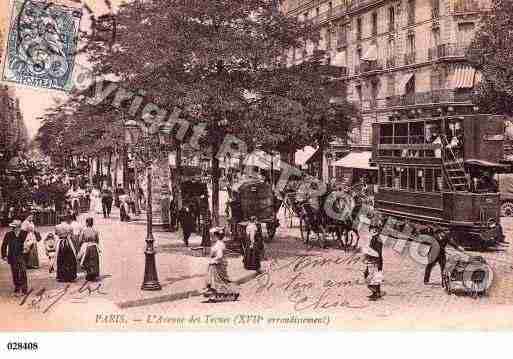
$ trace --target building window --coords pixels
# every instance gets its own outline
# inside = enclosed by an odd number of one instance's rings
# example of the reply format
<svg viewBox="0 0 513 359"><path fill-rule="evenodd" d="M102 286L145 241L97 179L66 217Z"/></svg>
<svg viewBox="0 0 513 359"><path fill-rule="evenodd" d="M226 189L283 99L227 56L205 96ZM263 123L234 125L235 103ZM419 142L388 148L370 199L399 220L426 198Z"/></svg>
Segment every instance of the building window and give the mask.
<svg viewBox="0 0 513 359"><path fill-rule="evenodd" d="M388 43L387 44L387 57L386 62L387 68L390 68L395 67L395 43L394 39L389 39Z"/></svg>
<svg viewBox="0 0 513 359"><path fill-rule="evenodd" d="M358 102L361 103L362 101L362 89L361 85L359 85L355 87L356 91L357 97Z"/></svg>
<svg viewBox="0 0 513 359"><path fill-rule="evenodd" d="M357 40L361 40L362 36L362 20L361 18L357 18L356 27L356 34Z"/></svg>
<svg viewBox="0 0 513 359"><path fill-rule="evenodd" d="M395 30L395 9L393 6L388 9L388 17L389 31L392 32Z"/></svg>
<svg viewBox="0 0 513 359"><path fill-rule="evenodd" d="M377 106L378 93L379 91L378 82L372 82L371 85L371 109L375 109Z"/></svg>
<svg viewBox="0 0 513 359"><path fill-rule="evenodd" d="M372 16L372 36L376 36L378 32L378 15L377 13L373 13Z"/></svg>
<svg viewBox="0 0 513 359"><path fill-rule="evenodd" d="M319 13L319 9L317 6L315 13L317 18L318 16L319 18L320 11Z"/></svg>
<svg viewBox="0 0 513 359"><path fill-rule="evenodd" d="M437 49L440 44L440 32L439 28L436 28L432 30L432 37L433 47Z"/></svg>
<svg viewBox="0 0 513 359"><path fill-rule="evenodd" d="M415 51L415 36L414 34L410 34L408 37L408 52L410 53L414 53Z"/></svg>
<svg viewBox="0 0 513 359"><path fill-rule="evenodd" d="M439 17L440 9L440 0L431 0L432 2L432 16L433 18L437 18Z"/></svg>
<svg viewBox="0 0 513 359"><path fill-rule="evenodd" d="M432 91L436 91L441 89L441 80L440 71L436 70L433 70L431 73L431 89Z"/></svg>
<svg viewBox="0 0 513 359"><path fill-rule="evenodd" d="M326 28L326 49L330 50L331 48L331 32L330 28Z"/></svg>
<svg viewBox="0 0 513 359"><path fill-rule="evenodd" d="M395 94L395 76L394 74L390 74L388 77L387 82L387 93L388 97L393 97Z"/></svg>
<svg viewBox="0 0 513 359"><path fill-rule="evenodd" d="M337 46L340 47L345 46L347 43L347 32L345 24L340 24L338 27L337 42Z"/></svg>
<svg viewBox="0 0 513 359"><path fill-rule="evenodd" d="M362 53L362 49L358 49L356 50L355 59L355 72L356 74L360 73L360 69Z"/></svg>
<svg viewBox="0 0 513 359"><path fill-rule="evenodd" d="M404 58L405 65L407 65L415 63L415 36L414 34L410 34L407 38L407 46L406 50L405 59Z"/></svg>
<svg viewBox="0 0 513 359"><path fill-rule="evenodd" d="M461 46L468 46L472 40L474 31L474 23L462 23L458 24L458 35L457 33L458 44Z"/></svg>
<svg viewBox="0 0 513 359"><path fill-rule="evenodd" d="M415 76L412 76L410 80L407 82L405 90L406 90L405 92L406 96L413 96L415 93Z"/></svg>
<svg viewBox="0 0 513 359"><path fill-rule="evenodd" d="M416 7L415 0L408 0L408 11L407 9L408 17L408 25L411 25L415 24L415 9Z"/></svg>

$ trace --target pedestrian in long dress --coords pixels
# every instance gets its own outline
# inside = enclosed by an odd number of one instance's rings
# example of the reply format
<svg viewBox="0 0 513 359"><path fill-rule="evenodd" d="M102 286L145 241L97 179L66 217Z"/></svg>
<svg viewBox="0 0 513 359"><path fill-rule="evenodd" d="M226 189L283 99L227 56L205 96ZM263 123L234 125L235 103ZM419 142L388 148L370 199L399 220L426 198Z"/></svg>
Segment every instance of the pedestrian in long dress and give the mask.
<svg viewBox="0 0 513 359"><path fill-rule="evenodd" d="M257 218L254 216L252 216L249 223L246 227L246 239L243 244L244 253L243 262L245 269L250 270L254 270L260 273L261 267L261 260L263 252L263 236L261 230L261 225L257 222Z"/></svg>
<svg viewBox="0 0 513 359"><path fill-rule="evenodd" d="M38 248L37 244L41 239L40 233L36 231L32 213L22 222L21 229L27 233L25 245L28 251L25 256L27 269L39 269L39 259Z"/></svg>
<svg viewBox="0 0 513 359"><path fill-rule="evenodd" d="M206 281L206 287L203 295L211 300L237 300L239 296L239 292L237 286L229 280L227 270L228 266L225 257L226 246L223 240L224 238L224 229L220 227L215 227L210 230L214 239L214 243L211 248Z"/></svg>
<svg viewBox="0 0 513 359"><path fill-rule="evenodd" d="M56 226L55 232L59 238L56 248L55 264L57 275L57 281L62 282L72 282L76 280L77 276L77 255L72 240L73 229L70 224L69 216L66 221ZM53 264L50 270L53 271Z"/></svg>
<svg viewBox="0 0 513 359"><path fill-rule="evenodd" d="M7 232L4 237L1 248L1 253L2 259L8 262L11 268L14 287L14 295L16 296L26 294L28 291L28 283L24 252L24 243L27 233L27 232L21 230L21 221L15 220L9 224L11 231Z"/></svg>
<svg viewBox="0 0 513 359"><path fill-rule="evenodd" d="M182 228L183 236L183 240L187 248L189 245L189 239L194 229L195 225L195 219L192 212L191 211L188 206L184 206L179 212L179 221Z"/></svg>
<svg viewBox="0 0 513 359"><path fill-rule="evenodd" d="M103 211L101 198L101 194L100 191L96 188L94 188L91 192L91 210L94 212L92 213L101 214Z"/></svg>
<svg viewBox="0 0 513 359"><path fill-rule="evenodd" d="M86 218L86 226L81 233L80 238L81 246L78 258L80 265L86 272L86 281L94 281L98 280L100 273L100 257L101 251L99 247L99 233L93 226L93 218Z"/></svg>
<svg viewBox="0 0 513 359"><path fill-rule="evenodd" d="M83 229L83 225L78 222L77 217L74 213L70 215L72 220L70 224L70 225L72 229L72 241L74 246L75 252L79 253L78 252L80 249L80 234Z"/></svg>

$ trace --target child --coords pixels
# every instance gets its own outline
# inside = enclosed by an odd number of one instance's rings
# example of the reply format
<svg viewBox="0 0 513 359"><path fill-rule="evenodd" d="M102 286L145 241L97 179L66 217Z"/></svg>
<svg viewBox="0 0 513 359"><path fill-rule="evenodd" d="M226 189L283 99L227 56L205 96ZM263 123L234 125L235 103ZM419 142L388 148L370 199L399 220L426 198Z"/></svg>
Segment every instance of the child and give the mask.
<svg viewBox="0 0 513 359"><path fill-rule="evenodd" d="M50 274L54 269L54 259L56 251L56 243L55 236L53 233L49 233L46 237L44 241L45 248L46 254L50 261Z"/></svg>
<svg viewBox="0 0 513 359"><path fill-rule="evenodd" d="M371 225L369 229L371 236L372 236L368 247L365 251L365 258L366 268L364 273L364 277L372 294L368 297L372 302L378 299L382 296L381 289L381 285L384 279L383 274L382 242L380 241L379 225Z"/></svg>

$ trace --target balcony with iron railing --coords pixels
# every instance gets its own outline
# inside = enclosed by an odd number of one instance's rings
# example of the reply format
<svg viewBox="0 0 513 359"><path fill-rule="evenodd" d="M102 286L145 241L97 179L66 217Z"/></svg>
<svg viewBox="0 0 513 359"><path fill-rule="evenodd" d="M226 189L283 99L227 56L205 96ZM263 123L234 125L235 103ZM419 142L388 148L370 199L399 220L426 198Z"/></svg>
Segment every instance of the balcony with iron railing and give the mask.
<svg viewBox="0 0 513 359"><path fill-rule="evenodd" d="M317 25L325 22L331 19L333 10L327 10L312 18L311 19L312 23Z"/></svg>
<svg viewBox="0 0 513 359"><path fill-rule="evenodd" d="M472 98L472 94L470 91L462 92L448 89L450 90L439 90L427 92L406 94L407 95L399 95L387 97L386 104L387 107L401 107L417 105L421 105L441 103L454 103L465 102L463 103L471 102Z"/></svg>
<svg viewBox="0 0 513 359"><path fill-rule="evenodd" d="M468 45L462 44L444 44L428 49L428 60L437 60L447 58L464 58Z"/></svg>
<svg viewBox="0 0 513 359"><path fill-rule="evenodd" d="M362 63L360 65L360 73L364 74L365 73L376 71L380 71L383 70L383 66L380 61L376 60L377 61L362 61Z"/></svg>
<svg viewBox="0 0 513 359"><path fill-rule="evenodd" d="M455 90L438 90L436 91L390 96L385 98L367 99L359 101L352 101L353 105L363 112L368 112L396 110L406 107L439 104L455 104L470 105L472 98L472 92L465 92L461 93Z"/></svg>

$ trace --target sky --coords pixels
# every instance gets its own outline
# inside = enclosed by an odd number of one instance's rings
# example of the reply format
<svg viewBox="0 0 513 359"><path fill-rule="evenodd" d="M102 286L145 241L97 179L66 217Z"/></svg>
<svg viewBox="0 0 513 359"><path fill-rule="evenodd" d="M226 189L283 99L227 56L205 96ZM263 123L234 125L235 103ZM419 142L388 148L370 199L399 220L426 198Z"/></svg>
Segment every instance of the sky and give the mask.
<svg viewBox="0 0 513 359"><path fill-rule="evenodd" d="M41 124L38 118L44 114L48 108L55 106L57 103L65 101L67 97L65 93L61 91L42 89L9 83L3 83L13 89L16 96L20 101L21 111L29 133L31 137L35 135ZM0 31L3 35L3 39L0 39L0 45L2 48L2 56L5 56L5 48L6 36L8 32L10 19L10 10L14 0L0 0ZM52 2L76 7L80 6L77 2L85 2L94 12L97 16L107 12L107 7L104 0L52 0ZM90 23L87 16L83 16L81 23L81 29L87 29ZM83 58L78 58L75 63L87 65ZM3 70L3 57L0 61L0 71ZM123 0L113 0L114 5ZM84 15L89 15L85 11Z"/></svg>

